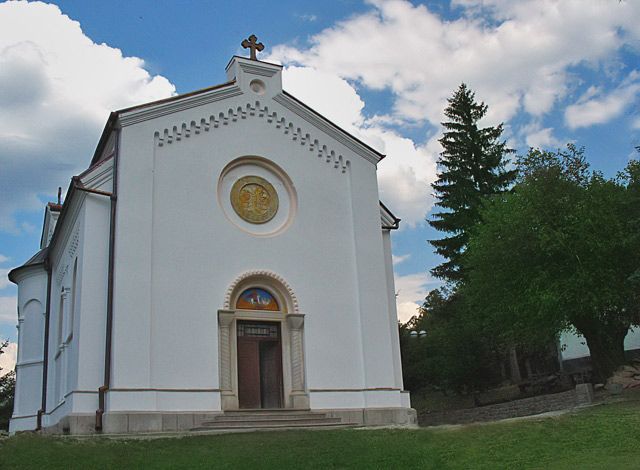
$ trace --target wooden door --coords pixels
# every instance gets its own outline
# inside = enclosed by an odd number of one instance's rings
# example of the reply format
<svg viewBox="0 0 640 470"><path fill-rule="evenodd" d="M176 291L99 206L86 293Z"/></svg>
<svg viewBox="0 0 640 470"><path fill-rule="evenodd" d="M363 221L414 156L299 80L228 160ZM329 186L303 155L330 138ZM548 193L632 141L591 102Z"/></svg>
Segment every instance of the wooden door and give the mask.
<svg viewBox="0 0 640 470"><path fill-rule="evenodd" d="M238 381L239 403L240 408L256 409L261 408L282 408L282 362L280 328L279 323L271 322L238 322Z"/></svg>
<svg viewBox="0 0 640 470"><path fill-rule="evenodd" d="M281 408L282 386L281 357L280 346L279 342L271 341L261 341L259 349L260 361L260 374L261 408Z"/></svg>
<svg viewBox="0 0 640 470"><path fill-rule="evenodd" d="M259 343L253 339L238 338L238 375L239 403L241 408L260 408L260 390Z"/></svg>

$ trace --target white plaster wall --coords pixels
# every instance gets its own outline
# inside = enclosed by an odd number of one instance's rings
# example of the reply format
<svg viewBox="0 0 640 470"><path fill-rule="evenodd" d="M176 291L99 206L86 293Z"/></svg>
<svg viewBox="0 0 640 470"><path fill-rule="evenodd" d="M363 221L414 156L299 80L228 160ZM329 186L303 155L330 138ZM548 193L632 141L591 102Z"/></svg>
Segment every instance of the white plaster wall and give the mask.
<svg viewBox="0 0 640 470"><path fill-rule="evenodd" d="M85 264L84 256L85 250L92 254L107 249L100 244L100 234L91 243L87 243L87 227L90 235L97 236L91 229L96 222L93 216L100 218L98 214L93 214L92 197L87 198L86 193L76 192L66 210L66 214L59 229L58 239L51 255L52 263L52 282L49 327L49 340L47 382L47 402L46 413L43 417L43 427L53 426L63 417L73 412L94 413L97 408L97 399L87 401L84 392L92 392L81 388L87 383L83 376L97 375L103 368L100 363L86 362L95 359L95 355L87 354L87 347L104 350L104 333L81 327L85 321L83 303L83 299L99 299L106 295L104 285L97 288L90 283L101 278L101 266L97 264ZM70 329L73 333L70 339L60 338L60 301L62 290L70 289L67 299L69 312L75 296L75 307ZM73 290L73 272L77 259L76 286ZM79 368L81 344L83 348L83 367ZM84 394L78 400L74 400L74 395L78 393ZM92 212L87 219L87 208ZM98 224L99 231L105 229Z"/></svg>
<svg viewBox="0 0 640 470"><path fill-rule="evenodd" d="M590 352L585 339L582 335L578 335L573 333L563 333L560 338L560 342L562 349L560 353L562 360L566 360L590 356ZM631 327L624 341L624 346L625 350L640 349L640 328L636 327Z"/></svg>
<svg viewBox="0 0 640 470"><path fill-rule="evenodd" d="M74 338L79 339L76 343L77 363L77 377L72 391L83 394L81 399L73 401L73 412L95 412L98 407L97 390L104 382L104 361L107 293L110 198L96 195L87 195L84 203L82 215L83 223L83 238L92 242L83 244L81 255L78 259L77 290L76 297L76 317L74 323Z"/></svg>
<svg viewBox="0 0 640 470"><path fill-rule="evenodd" d="M388 308L389 314L389 322L390 338L392 350L392 355L394 371L394 385L396 388L403 389L403 384L401 360L399 336L398 319L396 301L396 294L393 270L393 266L391 244L391 230L384 230L383 234L385 269L387 284L387 295L389 304Z"/></svg>
<svg viewBox="0 0 640 470"><path fill-rule="evenodd" d="M42 402L42 366L44 346L44 332L47 279L47 274L42 266L25 268L17 277L18 285L18 304L20 313L18 351L16 367L16 388L13 414L10 423L10 432L35 429L37 424L36 416Z"/></svg>
<svg viewBox="0 0 640 470"><path fill-rule="evenodd" d="M305 316L305 343L307 386L310 390L398 388L390 312L374 165L270 99L268 92L261 96L240 96L122 128L120 148L116 253L113 370L113 388L190 389L213 390L218 389L217 310L222 307L226 290L236 277L249 270L268 269L283 277L292 286ZM259 238L236 229L223 214L216 196L219 174L230 161L249 154L266 158L281 167L293 181L298 195L298 213L288 230L278 236ZM263 117L252 116L158 147L154 145L154 133L256 101L268 100L267 106L352 162L345 174ZM125 400L111 410L134 406Z"/></svg>

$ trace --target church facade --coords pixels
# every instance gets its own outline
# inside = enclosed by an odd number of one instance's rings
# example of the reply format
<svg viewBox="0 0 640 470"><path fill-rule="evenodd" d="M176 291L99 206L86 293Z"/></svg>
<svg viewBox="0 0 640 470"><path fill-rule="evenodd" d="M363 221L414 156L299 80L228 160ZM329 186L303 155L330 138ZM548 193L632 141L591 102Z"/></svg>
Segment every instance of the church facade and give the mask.
<svg viewBox="0 0 640 470"><path fill-rule="evenodd" d="M206 416L246 409L321 410L346 421L369 425L413 425L416 415L403 388L389 234L400 222L379 202L375 167L382 155L328 121L282 89L281 66L234 56L227 68L226 84L111 113L88 170L73 178L63 204L47 205L40 252L9 275L18 286L19 339L15 406L10 431L35 430L72 434L170 431L196 428Z"/></svg>

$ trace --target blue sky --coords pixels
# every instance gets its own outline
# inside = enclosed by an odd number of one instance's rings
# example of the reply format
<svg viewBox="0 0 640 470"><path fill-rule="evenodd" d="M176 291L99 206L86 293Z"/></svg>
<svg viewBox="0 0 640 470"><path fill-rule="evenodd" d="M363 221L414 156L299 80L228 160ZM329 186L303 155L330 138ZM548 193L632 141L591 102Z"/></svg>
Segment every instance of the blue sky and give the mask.
<svg viewBox="0 0 640 470"><path fill-rule="evenodd" d="M0 2L0 275L0 337L16 341L16 288L5 279L9 269L25 262L38 248L45 202L54 200L59 185L66 191L70 178L87 167L109 111L225 82L224 69L232 55L247 55L239 43L253 33L266 47L259 58L284 64L284 89L388 156L379 166L380 197L404 223L393 239L400 316L406 320L430 289L438 285L427 273L438 262L426 240L438 237L425 222L433 203L430 185L435 176L445 101L463 80L490 109L484 125L505 124L505 140L521 154L531 145L553 150L572 142L585 147L592 166L611 177L635 155L634 147L640 143L640 2L625 0L584 0L542 1L481 0L425 1L390 0L278 1L109 1L82 0L45 3L20 1Z"/></svg>

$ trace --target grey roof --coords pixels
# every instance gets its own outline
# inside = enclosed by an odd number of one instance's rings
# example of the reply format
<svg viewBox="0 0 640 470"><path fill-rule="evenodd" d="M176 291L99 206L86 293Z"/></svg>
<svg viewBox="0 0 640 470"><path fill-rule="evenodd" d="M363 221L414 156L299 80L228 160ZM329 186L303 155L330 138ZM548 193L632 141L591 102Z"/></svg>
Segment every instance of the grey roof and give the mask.
<svg viewBox="0 0 640 470"><path fill-rule="evenodd" d="M14 277L14 273L24 268L41 264L44 264L46 258L48 253L48 246L37 253L21 266L15 268L9 272L8 276L11 281L15 283Z"/></svg>

